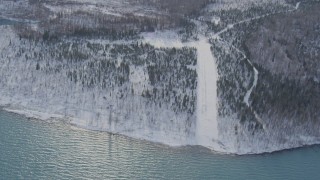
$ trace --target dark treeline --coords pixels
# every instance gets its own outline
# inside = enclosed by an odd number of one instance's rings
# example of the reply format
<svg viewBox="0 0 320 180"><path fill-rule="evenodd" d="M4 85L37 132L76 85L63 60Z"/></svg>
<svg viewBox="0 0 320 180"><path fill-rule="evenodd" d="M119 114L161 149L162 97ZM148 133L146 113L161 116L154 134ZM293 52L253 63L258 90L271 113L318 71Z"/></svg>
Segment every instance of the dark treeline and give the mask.
<svg viewBox="0 0 320 180"><path fill-rule="evenodd" d="M132 0L128 3L134 6L149 7L155 11L150 14L140 15L133 13L123 13L119 16L105 13L97 11L77 10L69 12L59 11L61 12L51 12L44 4L53 2L44 0L45 1L29 0L30 7L35 12L39 12L39 15L33 14L31 19L36 19L40 21L38 29L31 28L27 25L23 26L17 26L17 30L21 38L28 38L50 40L63 36L81 36L115 40L122 39L130 39L137 38L137 34L141 32L151 32L178 27L183 27L187 26L186 33L190 34L193 29L190 23L186 23L186 18L192 16L197 16L201 9L208 4L212 0L202 0L198 1L190 0ZM80 5L76 3L65 1L57 1L55 5L58 5L62 7L67 6Z"/></svg>

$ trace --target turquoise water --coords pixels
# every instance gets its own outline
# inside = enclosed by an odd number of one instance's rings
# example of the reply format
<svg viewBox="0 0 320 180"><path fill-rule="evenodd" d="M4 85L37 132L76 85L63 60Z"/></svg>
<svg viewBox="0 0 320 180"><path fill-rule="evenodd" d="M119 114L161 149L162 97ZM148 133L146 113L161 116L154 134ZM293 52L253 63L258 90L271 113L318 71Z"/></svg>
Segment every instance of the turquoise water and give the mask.
<svg viewBox="0 0 320 180"><path fill-rule="evenodd" d="M133 139L117 135L113 135L103 132L95 132L79 129L61 122L46 122L38 120L29 119L22 116L6 112L0 110L0 179L220 179L260 179L320 179L320 147L316 146L281 152L261 155L239 156L216 154L200 147L191 147L173 148L163 145Z"/></svg>

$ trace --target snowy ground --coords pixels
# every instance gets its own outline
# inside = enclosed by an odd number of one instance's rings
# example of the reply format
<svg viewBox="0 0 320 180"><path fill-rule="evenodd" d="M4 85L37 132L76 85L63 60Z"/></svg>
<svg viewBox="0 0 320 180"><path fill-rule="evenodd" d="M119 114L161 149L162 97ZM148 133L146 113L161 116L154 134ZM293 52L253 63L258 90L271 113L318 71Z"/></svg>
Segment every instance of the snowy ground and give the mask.
<svg viewBox="0 0 320 180"><path fill-rule="evenodd" d="M125 15L126 14L132 14L138 16L150 16L158 14L162 14L157 9L153 7L149 7L141 5L137 6L137 5L130 4L130 2L125 0L116 0L96 1L98 0L92 1L76 0L72 0L70 1L66 1L60 4L54 3L49 2L44 4L44 6L54 13L58 13L71 14L77 12L81 12L100 13L106 15L108 15L120 17Z"/></svg>
<svg viewBox="0 0 320 180"><path fill-rule="evenodd" d="M273 4L285 5L287 4L285 0L220 0L215 3L206 7L206 11L210 12L222 10L237 9L242 10L246 10L251 7L254 6L259 6Z"/></svg>
<svg viewBox="0 0 320 180"><path fill-rule="evenodd" d="M298 146L297 144L284 144L281 148L277 144L271 145L262 141L257 143L254 147L247 147L246 141L252 140L246 134L238 135L231 134L227 137L220 136L223 130L225 135L237 125L238 119L219 119L218 114L218 103L217 90L218 70L215 62L216 60L212 53L210 45L207 38L200 36L199 41L188 42L182 43L177 33L173 31L162 31L164 32L146 33L142 33L143 41L159 48L171 48L194 47L197 51L197 68L198 79L196 124L192 127L194 132L194 136L190 138L190 134L184 133L184 120L189 118L183 115L176 116L173 112L164 108L160 109L146 106L146 103L136 97L120 102L116 99L110 98L110 102L115 103L107 110L105 109L103 99L104 94L98 90L84 94L78 89L74 89L70 83L61 88L64 79L61 77L43 77L41 82L27 82L20 85L25 87L26 92L19 94L22 96L10 97L14 92L7 92L1 91L3 87L0 87L0 105L6 105L5 110L31 117L47 120L52 118L63 119L66 114L73 114L72 118L66 119L71 123L84 128L96 130L102 130L126 135L137 138L168 144L173 146L190 145L200 145L219 152L243 154L248 153L256 153L267 152ZM15 84L19 79L28 78L15 75L25 68L26 64L10 64L10 62L6 62L0 68L0 72L8 75L7 80ZM148 87L148 78L143 67L134 68L130 76L130 80L134 85L135 92L139 94L141 90L140 86ZM2 28L3 32L0 36L2 43L0 43L0 51L2 54L10 42L18 39L9 28ZM236 27L236 25L265 17L269 14L243 20L237 23L228 25L226 28L217 33L211 35L210 38L219 39L221 34L231 29ZM249 101L251 94L258 82L258 71L249 60L253 68L254 80L251 87L247 92L244 98L244 103L250 106ZM26 93L30 88L32 92L39 92L38 86L45 96L49 95L52 97L45 97L52 100L49 102L38 99ZM83 0L82 3L91 3L86 10L95 11L100 11L98 3L105 3L105 1L93 1ZM150 127L150 114L155 118L163 118L163 123ZM46 89L41 85L48 80L51 80L56 83L53 89ZM53 12L68 11L68 8L64 9L58 8L51 4L46 6ZM297 137L303 139L306 144L312 144L318 140L311 137ZM104 13L115 16L121 15L115 10L104 9ZM225 0L224 3L229 3L228 7L232 7L233 2ZM110 122L106 122L102 117L109 117ZM109 1L121 6L118 1L110 0ZM243 3L253 3L257 1L248 0ZM7 67L17 68L14 71L8 70ZM264 140L266 134L262 134L260 138ZM121 44L126 42L120 41L112 43ZM16 58L9 54L6 58ZM296 4L295 9L299 8L300 3ZM36 70L29 73L37 74ZM123 109L129 110L123 114ZM15 76L9 76L12 72ZM170 121L174 116L175 120ZM68 108L63 106L68 104ZM101 43L104 41L96 40ZM72 89L71 94L68 90ZM169 124L175 121L175 124ZM220 142L228 142L223 144ZM80 8L75 6L75 9Z"/></svg>
<svg viewBox="0 0 320 180"><path fill-rule="evenodd" d="M10 27L4 26L0 26L1 32L4 32L0 36L2 43L0 43L0 71L1 75L0 84L0 106L5 106L6 110L32 117L47 120L54 118L62 119L70 123L83 128L122 134L139 139L143 139L166 144L173 146L190 145L194 145L194 115L190 115L186 113L176 113L164 103L160 108L152 103L148 102L147 98L142 98L140 93L149 86L148 73L144 66L138 67L130 67L131 74L129 78L136 95L127 94L123 99L116 96L119 90L105 89L103 90L98 87L88 89L84 89L76 85L67 78L65 70L60 66L60 73L47 73L36 70L36 61L28 60L23 56L15 56L18 47L23 46L14 32ZM50 63L54 66L55 62L59 67L59 62L52 60ZM192 123L187 126L187 120Z"/></svg>
<svg viewBox="0 0 320 180"><path fill-rule="evenodd" d="M218 72L215 61L216 61L211 51L211 46L208 41L206 37L200 37L199 41L190 42L182 43L179 38L178 35L171 31L172 32L160 32L144 34L144 37L147 42L157 47L161 47L180 48L185 46L189 47L193 47L197 49L198 59L197 71L198 75L198 90L197 115L196 140L197 144L207 147L215 151L221 151L221 148L219 144L218 113L217 84L218 76Z"/></svg>
<svg viewBox="0 0 320 180"><path fill-rule="evenodd" d="M171 114L170 110L153 109L153 107L145 107L144 102L136 98L130 99L130 103L124 102L119 102L115 99L109 99L115 103L111 108L119 112L113 112L102 107L104 103L102 97L105 95L97 89L92 92L83 93L80 89L74 89L71 84L61 84L65 81L63 76L59 77L48 76L43 78L40 82L26 83L20 85L21 88L31 89L31 92L22 93L17 89L13 89L13 93L15 92L21 95L15 95L11 93L2 94L0 98L1 104L6 106L5 110L37 118L47 120L53 118L65 118L67 113L75 118L68 118L68 121L80 127L97 130L104 130L122 134L141 139L145 139L172 145L201 145L212 149L216 151L220 151L218 144L219 139L217 109L217 82L218 77L216 64L209 43L205 37L201 37L199 41L194 42L182 43L178 35L170 30L165 32L147 33L143 34L144 41L158 47L174 48L193 47L197 49L198 57L197 71L198 75L197 101L197 111L195 127L192 127L195 134L190 138L188 134L184 134L184 120L190 118L183 115L175 117ZM23 66L31 67L34 65L17 64L13 64L3 61L3 67L14 69L15 76L10 76L8 70L3 70L2 73L8 81L13 83L17 82L22 78L31 78L38 73L35 69L22 76L18 75ZM143 86L148 88L148 78L145 74L146 70L141 67L133 68L129 79L134 84L135 93L139 93L139 87ZM5 41L0 50L7 54L6 46L10 43L14 43L18 39L9 28L2 29L8 31L0 37ZM168 119L169 123L162 123L159 131L150 128L148 114L163 120ZM119 120L123 130L119 129L118 124L104 122L101 117L111 117ZM132 118L138 120L133 120L129 123L121 109L126 109ZM32 94L35 92L43 92L43 100L35 98L39 95ZM44 84L48 83L54 85L51 90L45 90ZM171 122L177 122L174 126L170 125L171 118L181 118L181 120L175 119ZM130 109L136 109L131 111L140 113L133 116ZM73 94L69 93L68 89L72 90ZM30 94L27 98L23 94ZM49 100L43 103L44 98ZM63 96L67 97L63 101ZM62 107L67 105L67 108ZM124 130L131 129L131 131ZM13 87L17 86L12 84ZM6 91L4 87L3 91Z"/></svg>
<svg viewBox="0 0 320 180"><path fill-rule="evenodd" d="M218 106L217 89L218 71L216 65L215 59L211 51L211 46L205 38L201 38L196 47L198 51L198 98L197 129L197 139L199 144L210 148L217 151L221 151L218 143L219 139L218 118Z"/></svg>

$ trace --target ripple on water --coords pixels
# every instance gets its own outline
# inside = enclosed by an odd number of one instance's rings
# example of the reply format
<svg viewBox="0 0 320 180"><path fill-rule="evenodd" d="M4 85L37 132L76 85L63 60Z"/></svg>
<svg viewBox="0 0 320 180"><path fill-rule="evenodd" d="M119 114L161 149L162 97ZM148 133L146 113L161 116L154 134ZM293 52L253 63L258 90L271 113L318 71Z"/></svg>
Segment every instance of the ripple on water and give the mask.
<svg viewBox="0 0 320 180"><path fill-rule="evenodd" d="M100 132L89 131L77 128L64 123L49 123L25 118L25 117L6 112L0 111L0 179L75 179L319 179L320 157L320 147L316 146L271 154L243 156L224 155L216 154L204 148L196 147L173 148L163 145L133 139L127 137Z"/></svg>

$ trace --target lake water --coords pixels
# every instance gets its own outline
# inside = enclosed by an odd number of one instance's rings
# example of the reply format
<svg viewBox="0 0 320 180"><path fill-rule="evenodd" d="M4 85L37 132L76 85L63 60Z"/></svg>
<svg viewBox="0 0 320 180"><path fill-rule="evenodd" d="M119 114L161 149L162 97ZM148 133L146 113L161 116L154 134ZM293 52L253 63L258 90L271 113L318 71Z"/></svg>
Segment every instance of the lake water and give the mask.
<svg viewBox="0 0 320 180"><path fill-rule="evenodd" d="M96 132L80 129L61 122L46 122L38 120L29 119L25 117L0 110L0 179L217 179L221 180L226 179L230 180L235 179L320 179L320 147L316 146L281 152L271 154L240 156L216 154L204 148L198 147L188 147L174 148L163 145L137 140L122 136L109 134L104 132Z"/></svg>

